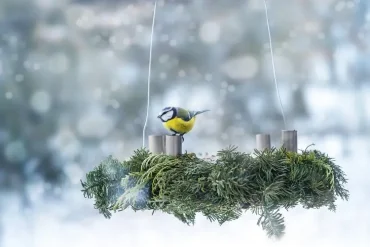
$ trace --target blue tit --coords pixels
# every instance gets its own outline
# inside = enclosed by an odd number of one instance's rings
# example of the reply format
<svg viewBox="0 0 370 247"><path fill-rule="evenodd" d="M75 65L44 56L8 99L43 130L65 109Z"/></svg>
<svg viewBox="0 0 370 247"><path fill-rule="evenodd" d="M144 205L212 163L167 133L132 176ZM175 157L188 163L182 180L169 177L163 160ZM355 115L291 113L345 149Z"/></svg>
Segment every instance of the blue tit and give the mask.
<svg viewBox="0 0 370 247"><path fill-rule="evenodd" d="M183 141L185 140L184 139L183 135L191 131L193 127L195 122L196 116L202 113L209 111L210 110L196 111L190 111L183 108L177 107L164 107L160 113L157 117L161 120L165 128L169 130L174 134L172 135L179 135L181 136Z"/></svg>

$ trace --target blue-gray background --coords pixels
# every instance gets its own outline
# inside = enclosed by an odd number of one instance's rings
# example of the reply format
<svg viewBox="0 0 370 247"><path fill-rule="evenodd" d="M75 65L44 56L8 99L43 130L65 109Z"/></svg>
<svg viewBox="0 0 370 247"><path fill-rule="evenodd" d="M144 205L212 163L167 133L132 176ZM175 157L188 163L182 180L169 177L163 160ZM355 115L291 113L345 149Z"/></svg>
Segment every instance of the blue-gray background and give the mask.
<svg viewBox="0 0 370 247"><path fill-rule="evenodd" d="M221 226L208 222L200 215L195 226L185 226L172 216L158 213L151 217L151 212L119 212L108 221L93 208L93 201L83 198L79 181L90 170L109 154L124 160L141 145L141 136L146 110L148 62L153 1L127 0L1 0L0 5L0 247L162 246L327 246L370 246L370 214L368 209L370 200L370 167L368 162L370 149L370 54L369 49L370 7L367 0L348 1L324 0L268 0L278 82L289 129L298 129L299 148L303 149L310 144L334 157L349 176L350 202L338 202L338 213L329 212L325 209L307 211L300 208L285 213L288 234L278 243L271 242L256 224L257 217L248 213L238 220ZM162 107L170 105L181 106L196 110L208 108L212 111L199 117L194 130L186 138L184 149L194 152L213 153L231 144L236 145L242 150L250 151L255 147L254 135L261 132L272 133L273 145L279 145L279 133L284 127L273 81L263 0L168 0L158 2L154 42L150 110L147 134L161 132L163 128L155 117Z"/></svg>

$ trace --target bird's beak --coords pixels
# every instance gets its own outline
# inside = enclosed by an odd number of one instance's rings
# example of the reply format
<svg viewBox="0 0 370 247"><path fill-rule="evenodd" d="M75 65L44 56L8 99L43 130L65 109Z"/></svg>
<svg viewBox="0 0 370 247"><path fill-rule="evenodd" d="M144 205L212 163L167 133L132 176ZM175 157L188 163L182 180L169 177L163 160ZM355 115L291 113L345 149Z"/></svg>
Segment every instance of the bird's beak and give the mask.
<svg viewBox="0 0 370 247"><path fill-rule="evenodd" d="M157 118L160 118L161 116L162 115L158 115Z"/></svg>

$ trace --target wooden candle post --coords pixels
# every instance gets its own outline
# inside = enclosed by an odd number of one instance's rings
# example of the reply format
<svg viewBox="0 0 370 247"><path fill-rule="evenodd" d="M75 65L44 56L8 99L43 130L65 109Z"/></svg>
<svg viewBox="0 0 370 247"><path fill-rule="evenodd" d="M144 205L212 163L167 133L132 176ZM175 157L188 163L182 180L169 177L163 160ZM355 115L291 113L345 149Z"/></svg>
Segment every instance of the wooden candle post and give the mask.
<svg viewBox="0 0 370 247"><path fill-rule="evenodd" d="M164 154L165 152L165 136L161 135L150 135L149 138L149 151L154 154Z"/></svg>
<svg viewBox="0 0 370 247"><path fill-rule="evenodd" d="M166 136L165 147L166 145L166 154L169 155L173 156L177 156L182 154L182 140L181 136Z"/></svg>
<svg viewBox="0 0 370 247"><path fill-rule="evenodd" d="M281 138L282 146L286 148L287 151L296 152L297 152L297 131L295 130L282 130L281 134Z"/></svg>
<svg viewBox="0 0 370 247"><path fill-rule="evenodd" d="M263 151L267 149L267 150L271 149L271 139L269 134L257 134L256 137L256 149L260 151Z"/></svg>

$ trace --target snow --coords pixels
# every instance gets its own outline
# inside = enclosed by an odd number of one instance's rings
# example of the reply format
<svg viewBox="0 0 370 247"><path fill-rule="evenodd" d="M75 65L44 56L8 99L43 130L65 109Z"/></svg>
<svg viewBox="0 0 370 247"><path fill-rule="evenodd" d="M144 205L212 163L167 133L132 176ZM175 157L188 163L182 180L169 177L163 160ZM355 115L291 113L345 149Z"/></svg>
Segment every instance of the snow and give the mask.
<svg viewBox="0 0 370 247"><path fill-rule="evenodd" d="M4 150L4 154L7 159L12 162L16 162L23 161L27 158L27 151L25 147L24 142L21 140L14 140L6 145Z"/></svg>
<svg viewBox="0 0 370 247"><path fill-rule="evenodd" d="M50 110L52 103L51 97L50 96L48 92L40 90L33 93L30 100L30 104L33 110L41 114L46 113Z"/></svg>
<svg viewBox="0 0 370 247"><path fill-rule="evenodd" d="M114 125L114 120L102 111L97 110L92 108L90 111L88 111L80 117L77 123L77 129L79 134L84 137L97 138L102 138L105 136L113 129Z"/></svg>
<svg viewBox="0 0 370 247"><path fill-rule="evenodd" d="M220 39L221 33L221 29L220 25L216 22L212 21L208 21L204 23L203 23L199 31L199 36L202 41L206 43L211 44L217 43Z"/></svg>
<svg viewBox="0 0 370 247"><path fill-rule="evenodd" d="M10 100L11 99L13 98L13 93L11 92L6 92L5 95L6 99Z"/></svg>
<svg viewBox="0 0 370 247"><path fill-rule="evenodd" d="M245 56L236 57L232 59L227 60L221 67L222 71L224 71L230 78L235 79L250 79L254 77L260 69L259 66L258 62L256 58L250 55L243 55Z"/></svg>

